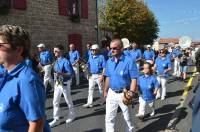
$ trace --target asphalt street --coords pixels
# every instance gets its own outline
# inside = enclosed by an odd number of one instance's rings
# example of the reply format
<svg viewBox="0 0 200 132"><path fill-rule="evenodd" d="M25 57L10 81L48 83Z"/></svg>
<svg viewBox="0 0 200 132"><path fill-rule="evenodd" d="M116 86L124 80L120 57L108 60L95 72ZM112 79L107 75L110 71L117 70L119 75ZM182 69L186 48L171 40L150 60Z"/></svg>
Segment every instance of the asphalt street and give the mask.
<svg viewBox="0 0 200 132"><path fill-rule="evenodd" d="M136 132L160 132L168 130L168 131L172 131L189 132L191 127L191 117L192 109L188 105L189 102L194 95L193 90L197 83L196 76L192 81L192 85L188 90L188 94L183 102L183 93L186 86L191 76L192 76L193 66L190 66L189 70L189 74L187 82L181 81L176 78L177 77L170 76L167 83L167 96L165 100L159 100L161 99L156 100L156 112L155 116L151 117L150 118L148 106L145 117L142 121L135 116L138 110L138 99L134 103L130 108L131 118L134 124ZM72 86L71 92L76 114L76 118L74 122L68 124L64 123L67 118L68 112L68 108L65 102L63 96L60 104L61 109L60 113L61 117L61 123L58 125L52 128L52 132L105 132L105 105L101 105L97 86L94 95L94 108L83 108L82 105L86 103L87 99L88 89L87 79L86 81L82 76L81 83L79 87ZM52 121L53 110L52 103L53 93L48 93L47 96L46 107L46 111L48 122ZM119 108L116 120L116 132L124 132L124 122L122 113ZM182 101L184 105L180 108L182 112L179 112L179 107ZM170 124L171 121L174 124ZM174 122L174 118L176 119Z"/></svg>

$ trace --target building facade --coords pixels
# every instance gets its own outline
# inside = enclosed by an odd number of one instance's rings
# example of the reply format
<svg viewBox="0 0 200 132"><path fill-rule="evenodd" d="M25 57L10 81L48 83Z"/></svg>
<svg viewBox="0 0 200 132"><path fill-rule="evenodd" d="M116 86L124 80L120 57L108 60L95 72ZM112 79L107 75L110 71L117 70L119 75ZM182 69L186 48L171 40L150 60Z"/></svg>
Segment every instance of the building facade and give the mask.
<svg viewBox="0 0 200 132"><path fill-rule="evenodd" d="M0 0L0 25L7 24L18 25L24 28L29 31L31 38L33 51L35 51L37 43L42 43L46 44L48 48L52 49L53 45L62 44L66 47L71 43L75 44L77 49L81 52L85 52L86 43L90 42L91 43L96 43L97 37L96 30L95 25L96 27L96 0Z"/></svg>

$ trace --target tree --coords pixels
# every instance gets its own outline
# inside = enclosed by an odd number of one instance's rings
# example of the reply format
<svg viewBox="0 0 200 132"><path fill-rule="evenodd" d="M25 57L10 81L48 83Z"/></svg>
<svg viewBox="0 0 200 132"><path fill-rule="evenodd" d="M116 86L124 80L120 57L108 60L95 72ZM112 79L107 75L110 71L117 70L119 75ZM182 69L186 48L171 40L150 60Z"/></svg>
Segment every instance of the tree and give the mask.
<svg viewBox="0 0 200 132"><path fill-rule="evenodd" d="M126 37L127 38L131 41L140 44L152 44L154 39L158 38L158 33L159 29L158 27L158 23L154 15L145 4L136 0L107 0L106 3L106 7L100 8L99 12L100 18L100 27L101 29L111 31L115 37L116 36L122 38Z"/></svg>

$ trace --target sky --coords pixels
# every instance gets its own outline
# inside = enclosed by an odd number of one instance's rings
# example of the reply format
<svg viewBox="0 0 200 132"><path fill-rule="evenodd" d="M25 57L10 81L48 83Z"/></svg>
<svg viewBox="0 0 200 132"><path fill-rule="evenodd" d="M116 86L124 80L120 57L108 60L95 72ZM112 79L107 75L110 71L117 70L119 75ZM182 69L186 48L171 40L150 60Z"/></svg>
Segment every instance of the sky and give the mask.
<svg viewBox="0 0 200 132"><path fill-rule="evenodd" d="M157 20L158 20L160 32L159 30L159 37L162 38L174 38L184 36L188 36L194 41L200 41L200 0L144 0L147 5L149 8L154 14Z"/></svg>

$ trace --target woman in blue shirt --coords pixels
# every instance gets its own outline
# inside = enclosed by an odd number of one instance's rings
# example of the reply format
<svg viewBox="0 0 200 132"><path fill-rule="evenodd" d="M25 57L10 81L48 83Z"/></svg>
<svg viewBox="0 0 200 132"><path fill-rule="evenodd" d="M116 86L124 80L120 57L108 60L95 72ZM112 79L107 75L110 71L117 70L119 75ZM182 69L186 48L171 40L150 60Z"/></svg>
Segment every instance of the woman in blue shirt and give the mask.
<svg viewBox="0 0 200 132"><path fill-rule="evenodd" d="M161 100L164 100L166 95L166 85L167 79L169 75L169 71L171 71L171 63L170 59L166 57L167 50L165 49L161 49L159 53L159 55L156 59L154 67L155 72L156 70L157 75L157 79L159 83L161 86L162 92L162 96L159 89L156 97L156 98L160 98L161 95Z"/></svg>
<svg viewBox="0 0 200 132"><path fill-rule="evenodd" d="M152 75L152 68L151 64L147 62L143 65L144 71L143 69L144 75L139 76L137 81L138 89L140 94L139 101L139 109L138 114L135 115L138 117L144 117L145 111L145 107L147 103L150 106L151 110L152 111L150 115L153 116L155 113L154 107L155 99L159 86L159 84L156 78L156 76Z"/></svg>
<svg viewBox="0 0 200 132"><path fill-rule="evenodd" d="M41 80L37 74L30 68L26 65L25 58L28 57L31 45L30 42L30 38L28 34L25 30L18 26L6 25L0 26L0 65L3 65L6 70L6 74L2 84L0 87L0 132L42 132L44 127L45 113L45 95L44 86ZM49 128L47 125L47 130ZM43 131L49 131L45 130Z"/></svg>

